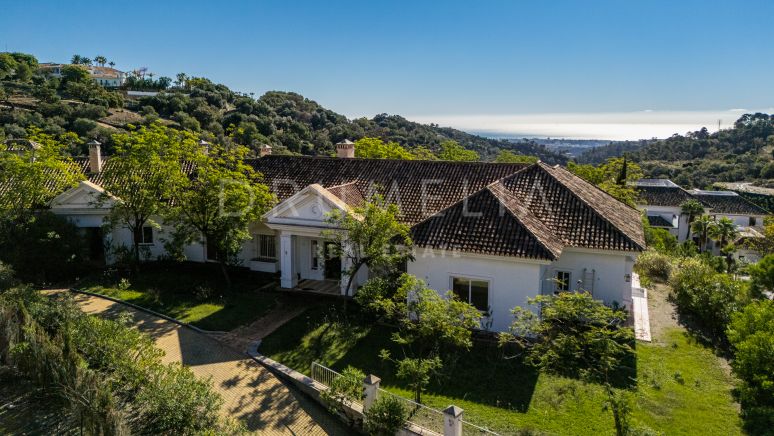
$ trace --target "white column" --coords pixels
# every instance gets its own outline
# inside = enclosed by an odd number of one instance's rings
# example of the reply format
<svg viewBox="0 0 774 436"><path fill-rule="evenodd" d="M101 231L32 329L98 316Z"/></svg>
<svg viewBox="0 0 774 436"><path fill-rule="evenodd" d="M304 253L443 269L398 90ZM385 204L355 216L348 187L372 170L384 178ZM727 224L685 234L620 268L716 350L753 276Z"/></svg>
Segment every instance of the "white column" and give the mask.
<svg viewBox="0 0 774 436"><path fill-rule="evenodd" d="M297 279L296 268L294 260L294 236L291 234L283 232L280 237L280 245L281 257L280 261L281 275L281 288L294 288L297 284Z"/></svg>
<svg viewBox="0 0 774 436"><path fill-rule="evenodd" d="M462 436L462 423L463 409L456 406L451 405L443 411L444 415L444 436Z"/></svg>
<svg viewBox="0 0 774 436"><path fill-rule="evenodd" d="M371 374L366 377L363 382L364 395L363 406L363 412L365 413L370 407L374 402L378 396L378 391L380 384L380 378L376 376Z"/></svg>

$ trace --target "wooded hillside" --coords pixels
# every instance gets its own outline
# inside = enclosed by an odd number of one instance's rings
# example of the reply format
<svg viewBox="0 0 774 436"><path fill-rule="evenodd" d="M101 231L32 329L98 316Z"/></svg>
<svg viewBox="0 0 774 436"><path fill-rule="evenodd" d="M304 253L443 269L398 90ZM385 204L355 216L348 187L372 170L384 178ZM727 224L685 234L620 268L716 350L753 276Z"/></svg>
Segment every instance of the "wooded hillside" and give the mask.
<svg viewBox="0 0 774 436"><path fill-rule="evenodd" d="M103 143L107 151L112 150L111 134L129 124L147 124L160 118L170 125L197 132L215 141L236 141L257 151L261 144L271 145L277 154L327 155L334 153L334 144L344 139L356 140L365 137L376 137L386 141L394 141L409 149L424 146L437 153L443 141L454 140L467 149L477 152L482 160L491 160L502 149L533 156L550 163L565 163L567 158L533 142L515 143L472 135L455 129L412 122L398 115L379 114L371 118L350 119L294 92L270 91L256 99L205 78L188 77L182 72L173 80L167 77L151 78L131 76L121 89L105 89L90 80L84 64L66 66L61 79L42 73L34 56L20 53L1 53L0 58L0 137L24 137L27 127L34 126L54 135L73 131L82 138L96 139ZM159 94L135 99L126 98L128 89L159 90ZM74 141L73 154L85 151ZM80 62L90 59L75 55L74 59Z"/></svg>

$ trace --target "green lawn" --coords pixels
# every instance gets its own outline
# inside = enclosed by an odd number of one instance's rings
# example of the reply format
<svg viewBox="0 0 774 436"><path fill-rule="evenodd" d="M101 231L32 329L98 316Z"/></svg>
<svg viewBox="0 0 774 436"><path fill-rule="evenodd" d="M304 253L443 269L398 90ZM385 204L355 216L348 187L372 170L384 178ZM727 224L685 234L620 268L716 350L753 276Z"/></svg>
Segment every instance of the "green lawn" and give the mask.
<svg viewBox="0 0 774 436"><path fill-rule="evenodd" d="M503 434L513 434L526 429L553 434L614 434L612 415L602 410L605 394L600 386L587 384L576 380L539 374L516 358L507 359L495 344L477 344L471 352L463 354L456 362L449 363L443 376L435 380L422 401L441 410L452 403L463 408L468 421L489 427ZM666 331L661 341L653 344L637 343L637 383L633 393L634 402L633 419L636 425L645 425L666 434L732 435L741 433L737 407L731 396L732 381L711 351L692 341L678 328ZM309 310L264 339L259 351L308 375L312 360L338 370L350 365L380 376L384 388L411 398L401 382L393 377L393 369L377 357L379 349L393 347L389 337L392 329L382 326L372 326L372 321L359 314L344 316L341 306L325 304Z"/></svg>
<svg viewBox="0 0 774 436"><path fill-rule="evenodd" d="M256 290L272 281L272 277L268 275L239 271L232 273L233 286L231 290L227 290L221 272L211 265L170 265L160 264L146 266L133 278L129 278L129 287L122 287L119 278L102 276L87 278L76 285L80 289L112 297L144 307L207 330L227 331L250 322L263 316L275 306L279 297L279 293Z"/></svg>

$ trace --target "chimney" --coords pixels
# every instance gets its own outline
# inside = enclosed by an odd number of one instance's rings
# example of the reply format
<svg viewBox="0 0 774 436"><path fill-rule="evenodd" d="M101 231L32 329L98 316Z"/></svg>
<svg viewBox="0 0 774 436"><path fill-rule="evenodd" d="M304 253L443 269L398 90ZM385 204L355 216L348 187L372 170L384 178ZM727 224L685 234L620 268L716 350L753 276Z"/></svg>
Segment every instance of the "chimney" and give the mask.
<svg viewBox="0 0 774 436"><path fill-rule="evenodd" d="M209 154L211 144L203 139L200 139L199 143L198 141L199 146L203 148L205 154Z"/></svg>
<svg viewBox="0 0 774 436"><path fill-rule="evenodd" d="M272 147L266 144L262 144L260 148L259 155L261 157L267 156L272 154Z"/></svg>
<svg viewBox="0 0 774 436"><path fill-rule="evenodd" d="M89 168L91 173L100 173L102 168L101 143L95 140L92 140L87 144L89 149Z"/></svg>
<svg viewBox="0 0 774 436"><path fill-rule="evenodd" d="M346 139L336 144L337 154L339 158L355 158L355 144L349 140Z"/></svg>

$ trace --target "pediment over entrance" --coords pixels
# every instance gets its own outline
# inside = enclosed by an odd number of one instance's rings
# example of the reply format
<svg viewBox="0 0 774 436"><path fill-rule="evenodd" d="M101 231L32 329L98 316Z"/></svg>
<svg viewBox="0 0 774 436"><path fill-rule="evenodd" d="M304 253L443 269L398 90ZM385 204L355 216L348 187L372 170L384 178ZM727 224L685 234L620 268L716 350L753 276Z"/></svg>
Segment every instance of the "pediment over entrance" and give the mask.
<svg viewBox="0 0 774 436"><path fill-rule="evenodd" d="M64 192L53 199L50 203L51 209L90 209L94 210L105 209L110 209L115 201L114 197L107 199L98 207L100 201L100 197L104 195L106 191L100 186L88 181L81 181L79 185Z"/></svg>
<svg viewBox="0 0 774 436"><path fill-rule="evenodd" d="M302 225L320 227L331 227L327 220L334 210L345 212L351 212L350 206L319 184L311 184L291 197L280 203L263 216L267 224L279 224Z"/></svg>

